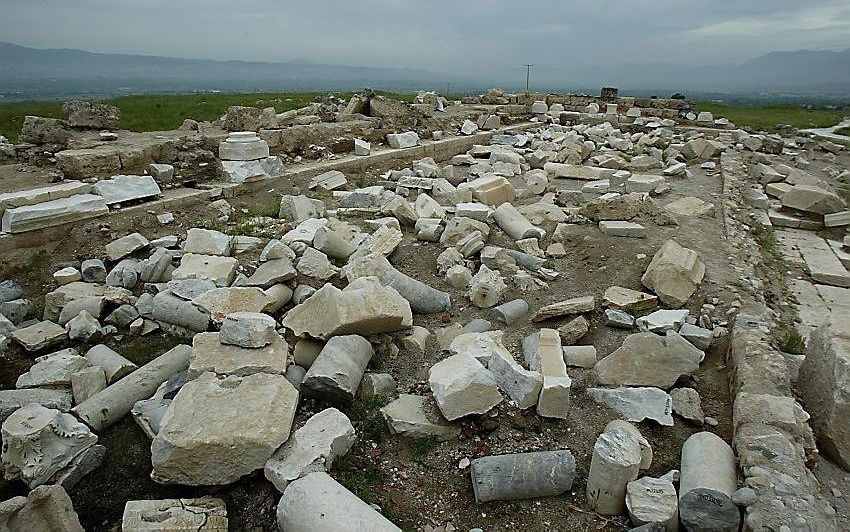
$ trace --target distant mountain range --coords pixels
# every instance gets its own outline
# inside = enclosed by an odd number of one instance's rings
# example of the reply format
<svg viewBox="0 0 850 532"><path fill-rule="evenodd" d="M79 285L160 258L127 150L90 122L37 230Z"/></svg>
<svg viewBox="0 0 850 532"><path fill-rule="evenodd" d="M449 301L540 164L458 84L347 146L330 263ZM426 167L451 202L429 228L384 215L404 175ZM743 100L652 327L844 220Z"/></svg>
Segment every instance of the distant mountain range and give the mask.
<svg viewBox="0 0 850 532"><path fill-rule="evenodd" d="M416 69L342 66L291 60L283 63L186 59L139 55L95 53L72 49L34 49L0 41L0 92L6 99L28 97L64 97L76 95L106 95L153 92L236 91L330 91L353 90L369 87L405 92L421 89L444 89L449 82L453 92L479 91L495 85L515 91L524 88L524 68L521 75L513 69L495 73L488 79L467 77ZM773 52L742 64L704 66L651 63L582 67L535 67L532 71L532 89L548 91L584 90L595 93L603 85L619 86L624 93L647 93L656 91L660 97L678 91L706 94L713 93L789 93L850 99L850 53L849 49L841 52L819 51Z"/></svg>

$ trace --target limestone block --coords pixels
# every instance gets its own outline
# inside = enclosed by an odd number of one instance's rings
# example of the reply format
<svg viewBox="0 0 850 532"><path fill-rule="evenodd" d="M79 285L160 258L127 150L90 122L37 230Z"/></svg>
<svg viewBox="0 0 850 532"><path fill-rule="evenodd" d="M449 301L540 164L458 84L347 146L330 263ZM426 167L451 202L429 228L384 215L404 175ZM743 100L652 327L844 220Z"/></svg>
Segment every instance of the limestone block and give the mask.
<svg viewBox="0 0 850 532"><path fill-rule="evenodd" d="M187 236L183 248L184 253L192 254L227 256L231 256L231 236L218 231L199 228L190 228L187 232Z"/></svg>
<svg viewBox="0 0 850 532"><path fill-rule="evenodd" d="M410 305L395 289L383 286L377 277L361 277L353 281L341 291L330 284L326 284L306 300L289 311L280 323L292 330L298 336L308 335L314 338L327 339L335 335L354 333L367 335L383 332L393 332L412 326L412 316Z"/></svg>
<svg viewBox="0 0 850 532"><path fill-rule="evenodd" d="M52 485L35 487L26 497L20 496L9 499L0 503L0 529L10 532L30 532L39 531L62 532L84 532L70 498L62 486Z"/></svg>
<svg viewBox="0 0 850 532"><path fill-rule="evenodd" d="M636 387L632 388L588 388L587 392L594 400L605 405L619 413L628 421L639 422L645 419L652 419L665 426L673 426L674 422L672 416L672 401L671 396L659 388L647 387Z"/></svg>
<svg viewBox="0 0 850 532"><path fill-rule="evenodd" d="M692 374L699 366L705 354L673 331L668 331L664 337L649 332L632 334L625 338L622 346L598 362L594 368L598 381L603 384L615 385L672 387L680 376Z"/></svg>
<svg viewBox="0 0 850 532"><path fill-rule="evenodd" d="M434 438L440 441L445 441L459 436L460 429L446 423L439 412L432 412L426 408L426 398L421 396L400 394L399 398L380 409L383 416L391 432L413 438Z"/></svg>
<svg viewBox="0 0 850 532"><path fill-rule="evenodd" d="M655 292L664 304L676 308L684 306L699 286L705 274L705 265L694 251L681 246L673 240L668 240L656 253L641 280L642 284Z"/></svg>
<svg viewBox="0 0 850 532"><path fill-rule="evenodd" d="M413 147L419 144L419 137L417 133L410 131L409 132L388 134L386 138L388 143L391 148L400 149Z"/></svg>
<svg viewBox="0 0 850 532"><path fill-rule="evenodd" d="M269 157L269 145L252 131L240 131L230 133L225 141L219 143L218 154L220 159L230 161L246 161L262 159Z"/></svg>
<svg viewBox="0 0 850 532"><path fill-rule="evenodd" d="M73 349L66 349L54 353L35 358L35 363L28 371L20 375L15 384L16 388L55 387L70 387L72 375L76 372L90 366L90 362L83 357L79 356L77 351Z"/></svg>
<svg viewBox="0 0 850 532"><path fill-rule="evenodd" d="M850 386L850 319L834 312L828 320L812 331L807 346L806 357L801 366L797 383L800 394L812 419L812 426L818 438L819 449L845 469L850 471L850 401L847 397L847 391Z"/></svg>
<svg viewBox="0 0 850 532"><path fill-rule="evenodd" d="M236 258L187 253L181 258L180 265L172 274L172 279L176 280L191 279L200 279L211 280L218 286L226 287L230 285L235 278L238 262Z"/></svg>
<svg viewBox="0 0 850 532"><path fill-rule="evenodd" d="M67 334L65 329L56 323L49 321L42 321L27 327L21 328L14 331L9 335L11 339L19 344L29 352L35 352L56 344L62 341L66 338Z"/></svg>
<svg viewBox="0 0 850 532"><path fill-rule="evenodd" d="M162 194L160 187L151 176L122 175L115 175L111 179L98 181L92 188L92 193L101 196L107 205L110 205L156 197Z"/></svg>
<svg viewBox="0 0 850 532"><path fill-rule="evenodd" d="M289 344L275 332L270 343L260 348L248 348L225 344L220 341L221 333L213 333L205 332L196 334L192 341L192 353L189 364L188 373L189 378L193 379L206 372L213 372L219 375L231 375L240 377L258 373L263 373L283 375L287 368L287 359L289 352Z"/></svg>
<svg viewBox="0 0 850 532"><path fill-rule="evenodd" d="M471 355L460 354L449 357L432 366L429 372L429 383L438 406L445 417L451 421L470 414L482 414L487 412L503 400L496 381L483 365Z"/></svg>
<svg viewBox="0 0 850 532"><path fill-rule="evenodd" d="M472 190L473 198L481 203L495 207L501 205L506 202L510 203L516 198L516 192L512 185L504 177L496 176L484 176L469 182L469 188Z"/></svg>
<svg viewBox="0 0 850 532"><path fill-rule="evenodd" d="M208 313L213 322L219 324L223 323L227 315L241 311L253 313L261 312L271 303L270 294L257 287L229 287L227 288L214 288L207 290L191 299L192 304L202 311ZM284 285L272 285L269 290L276 286L286 286Z"/></svg>
<svg viewBox="0 0 850 532"><path fill-rule="evenodd" d="M0 390L0 424L14 412L25 405L32 403L36 403L50 409L55 409L64 412L71 410L73 399L71 392L66 388L57 389L37 388L30 389Z"/></svg>
<svg viewBox="0 0 850 532"><path fill-rule="evenodd" d="M312 416L302 427L295 431L287 442L276 451L264 466L264 473L267 479L272 482L279 491L283 493L289 483L313 472L326 472L330 470L335 459L346 454L355 441L355 430L347 416L335 408L328 408Z"/></svg>
<svg viewBox="0 0 850 532"><path fill-rule="evenodd" d="M125 504L121 526L122 532L151 532L155 531L170 532L228 532L228 522L225 504L223 500L208 496L190 499L141 500L129 501Z"/></svg>
<svg viewBox="0 0 850 532"><path fill-rule="evenodd" d="M107 204L101 196L90 194L79 194L22 207L4 209L0 230L10 233L18 233L75 222L107 214L109 210Z"/></svg>
<svg viewBox="0 0 850 532"><path fill-rule="evenodd" d="M223 485L236 481L242 476L264 466L277 448L288 439L298 400L298 392L283 376L262 373L243 377L228 377L221 381L212 373L205 373L181 387L164 418L159 432L151 444L152 478L159 483L193 485Z"/></svg>

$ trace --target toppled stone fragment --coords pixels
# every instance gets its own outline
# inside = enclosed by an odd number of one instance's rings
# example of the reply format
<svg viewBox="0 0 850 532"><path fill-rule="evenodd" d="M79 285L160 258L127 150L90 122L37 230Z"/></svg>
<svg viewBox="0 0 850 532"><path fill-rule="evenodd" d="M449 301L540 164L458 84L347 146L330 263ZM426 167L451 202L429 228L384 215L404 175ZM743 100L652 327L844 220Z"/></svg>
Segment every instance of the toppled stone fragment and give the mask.
<svg viewBox="0 0 850 532"><path fill-rule="evenodd" d="M0 503L0 529L11 532L29 532L40 531L63 532L85 532L73 507L72 502L65 489L61 485L38 486L25 497L21 496L14 497Z"/></svg>
<svg viewBox="0 0 850 532"><path fill-rule="evenodd" d="M675 413L688 420L702 424L705 417L701 407L701 398L698 392L692 388L676 388L670 392L672 403L672 408Z"/></svg>
<svg viewBox="0 0 850 532"><path fill-rule="evenodd" d="M108 383L111 384L136 370L138 366L105 345L100 344L93 347L85 353L85 357L92 365L100 367L104 372Z"/></svg>
<svg viewBox="0 0 850 532"><path fill-rule="evenodd" d="M705 274L705 266L694 251L681 246L673 240L668 240L654 256L650 264L641 279L642 284L655 292L663 303L674 308L684 306L699 286Z"/></svg>
<svg viewBox="0 0 850 532"><path fill-rule="evenodd" d="M405 394L400 394L399 398L384 407L380 410L389 428L392 433L414 438L434 438L440 441L445 441L459 436L460 428L449 425L444 421L439 413L430 414L425 407L426 398L421 396Z"/></svg>
<svg viewBox="0 0 850 532"><path fill-rule="evenodd" d="M578 314L592 311L595 307L595 298L592 296L583 296L562 301L543 307L537 311L532 321L537 322L560 317L572 314Z"/></svg>
<svg viewBox="0 0 850 532"><path fill-rule="evenodd" d="M107 387L73 408L74 414L95 430L100 431L118 421L129 412L137 401L151 397L160 385L173 375L188 368L191 350L188 345L179 345L152 360L126 377Z"/></svg>
<svg viewBox="0 0 850 532"><path fill-rule="evenodd" d="M410 305L397 291L390 287L384 287L376 277L363 277L353 281L341 291L329 283L325 285L306 300L289 311L283 319L282 324L293 331L298 336L308 335L314 338L327 339L335 335L352 333L369 334L384 332L392 332L409 327L412 323L412 315Z"/></svg>
<svg viewBox="0 0 850 532"><path fill-rule="evenodd" d="M223 485L236 481L242 476L263 467L276 449L288 439L298 399L298 392L283 376L260 373L244 377L230 377L220 380L212 373L205 373L196 379L185 384L177 394L162 423L161 429L151 444L152 478L159 483L193 485Z"/></svg>
<svg viewBox="0 0 850 532"><path fill-rule="evenodd" d="M499 500L515 500L562 495L572 487L575 474L575 461L569 450L557 450L481 457L474 460L471 465L471 476L475 498L477 503Z"/></svg>
<svg viewBox="0 0 850 532"><path fill-rule="evenodd" d="M628 421L639 422L645 419L652 419L666 426L673 426L672 409L672 400L669 394L657 388L643 387L645 388L618 388L614 389L602 388L588 388L588 393L593 399L613 409L625 417Z"/></svg>
<svg viewBox="0 0 850 532"><path fill-rule="evenodd" d="M64 469L72 465L74 460L97 442L97 436L71 415L62 413L35 403L31 403L22 407L9 416L2 424L3 451L1 457L6 479L20 479L31 488L47 483Z"/></svg>
<svg viewBox="0 0 850 532"><path fill-rule="evenodd" d="M631 313L634 313L646 310L650 310L658 306L658 300L657 296L637 291L622 287L614 286L607 289L604 294L603 301L603 306Z"/></svg>
<svg viewBox="0 0 850 532"><path fill-rule="evenodd" d="M190 228L187 233L186 240L183 247L185 253L207 255L230 256L232 240L231 236L218 231L198 228Z"/></svg>
<svg viewBox="0 0 850 532"><path fill-rule="evenodd" d="M65 329L61 326L51 321L42 321L30 326L18 329L12 332L9 336L11 339L19 344L26 350L30 352L35 352L56 344L64 340L67 334Z"/></svg>
<svg viewBox="0 0 850 532"><path fill-rule="evenodd" d="M365 370L374 353L372 346L363 336L353 335L335 336L327 342L311 365L304 378L301 389L306 393L329 401L351 401L356 393Z"/></svg>
<svg viewBox="0 0 850 532"><path fill-rule="evenodd" d="M469 297L472 303L480 308L488 308L497 304L501 299L503 292L508 290L503 278L498 270L491 270L486 265L482 264L479 270L471 279L469 285Z"/></svg>
<svg viewBox="0 0 850 532"><path fill-rule="evenodd" d="M289 532L302 532L356 530L379 532L401 532L398 528L368 504L364 502L324 472L314 472L289 484L278 505L277 514L278 527Z"/></svg>
<svg viewBox="0 0 850 532"><path fill-rule="evenodd" d="M259 348L248 348L235 345L229 345L220 341L222 333L198 333L192 339L192 354L189 364L188 374L190 379L197 377L206 372L212 372L221 375L245 376L257 373L263 373L283 375L287 368L287 358L289 351L289 344L275 332L268 344Z"/></svg>
<svg viewBox="0 0 850 532"><path fill-rule="evenodd" d="M74 373L89 366L90 362L83 357L79 356L75 349L66 349L55 353L35 358L35 363L28 371L20 375L15 384L16 388L52 387L69 386Z"/></svg>
<svg viewBox="0 0 850 532"><path fill-rule="evenodd" d="M679 377L690 374L697 370L705 355L686 340L673 331L668 331L665 337L647 332L629 335L624 341L622 346L598 362L595 367L595 372L600 383L608 385L655 386L666 389L672 387Z"/></svg>
<svg viewBox="0 0 850 532"><path fill-rule="evenodd" d="M438 406L445 417L450 421L472 414L482 414L487 412L502 401L502 397L498 389L498 385L493 377L482 364L471 355L459 354L448 357L432 366L429 372L429 383Z"/></svg>
<svg viewBox="0 0 850 532"><path fill-rule="evenodd" d="M279 336L276 331L276 322L270 315L254 312L236 312L227 315L222 323L219 339L222 344L232 345L247 348L261 348L271 343Z"/></svg>
<svg viewBox="0 0 850 532"><path fill-rule="evenodd" d="M328 408L312 416L302 427L295 431L287 442L276 451L264 466L265 477L274 484L279 491L284 492L289 483L311 473L320 471L325 472L329 471L335 459L346 454L355 441L355 430L347 416L335 408Z"/></svg>
<svg viewBox="0 0 850 532"><path fill-rule="evenodd" d="M179 499L145 500L128 501L125 505L121 524L122 532L152 532L153 530L173 532L228 532L228 522L225 504L223 500L208 496L192 499Z"/></svg>

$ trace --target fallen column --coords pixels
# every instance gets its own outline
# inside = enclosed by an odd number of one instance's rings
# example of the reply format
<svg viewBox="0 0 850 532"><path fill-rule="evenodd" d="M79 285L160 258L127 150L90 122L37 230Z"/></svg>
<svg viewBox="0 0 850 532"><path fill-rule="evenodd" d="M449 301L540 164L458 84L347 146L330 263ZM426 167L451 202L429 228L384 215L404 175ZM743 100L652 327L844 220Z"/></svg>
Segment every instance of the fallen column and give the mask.
<svg viewBox="0 0 850 532"><path fill-rule="evenodd" d="M679 488L679 514L682 525L689 530L738 531L741 514L731 498L737 487L735 457L732 449L721 437L709 432L701 432L692 435L683 444L681 458L681 476Z"/></svg>
<svg viewBox="0 0 850 532"><path fill-rule="evenodd" d="M278 527L281 531L292 532L312 532L324 530L367 530L371 532L397 531L401 530L369 505L360 499L324 472L314 472L289 484L279 502L277 512Z"/></svg>
<svg viewBox="0 0 850 532"><path fill-rule="evenodd" d="M543 238L546 233L544 230L532 225L530 221L517 210L511 203L505 202L495 209L494 214L494 219L501 229L510 237L514 240L529 238Z"/></svg>
<svg viewBox="0 0 850 532"><path fill-rule="evenodd" d="M137 369L137 365L103 344L98 344L90 349L84 356L93 365L102 368L106 377L107 383L112 384Z"/></svg>
<svg viewBox="0 0 850 532"><path fill-rule="evenodd" d="M631 521L634 526L641 526L649 524L661 524L663 530L673 532L678 531L678 500L675 488L671 481L664 478L642 477L643 478L628 483L627 488L626 503Z"/></svg>
<svg viewBox="0 0 850 532"><path fill-rule="evenodd" d="M477 503L499 500L514 500L561 495L569 490L572 486L575 475L575 461L569 450L537 452L487 456L474 460L471 465L471 476L475 498Z"/></svg>
<svg viewBox="0 0 850 532"><path fill-rule="evenodd" d="M451 308L451 300L449 294L436 289L397 270L383 255L373 253L355 259L344 268L347 277L350 283L358 278L368 276L377 276L383 286L390 286L409 302L412 311L421 314L426 314L444 312Z"/></svg>
<svg viewBox="0 0 850 532"><path fill-rule="evenodd" d="M636 479L641 465L641 445L631 432L617 427L612 427L601 434L595 442L587 481L587 496L590 507L601 515L621 515L625 510L625 498L628 483Z"/></svg>
<svg viewBox="0 0 850 532"><path fill-rule="evenodd" d="M366 339L358 335L346 335L332 337L325 345L305 375L301 385L301 390L310 395L334 401L348 401L352 400L358 388L366 368L374 353L372 346Z"/></svg>
<svg viewBox="0 0 850 532"><path fill-rule="evenodd" d="M528 313L529 309L527 302L523 299L516 299L497 306L491 310L491 316L495 319L509 326L513 325L518 320Z"/></svg>
<svg viewBox="0 0 850 532"><path fill-rule="evenodd" d="M74 407L71 411L95 431L101 431L118 421L130 411L136 402L151 397L160 385L176 373L187 370L192 349L189 345L178 345L137 370Z"/></svg>

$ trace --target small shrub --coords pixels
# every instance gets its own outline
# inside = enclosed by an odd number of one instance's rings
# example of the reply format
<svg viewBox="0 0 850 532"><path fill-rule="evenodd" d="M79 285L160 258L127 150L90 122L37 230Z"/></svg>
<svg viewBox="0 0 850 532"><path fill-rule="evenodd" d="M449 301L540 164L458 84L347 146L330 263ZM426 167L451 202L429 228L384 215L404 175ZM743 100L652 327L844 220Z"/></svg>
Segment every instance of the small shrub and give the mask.
<svg viewBox="0 0 850 532"><path fill-rule="evenodd" d="M806 347L805 340L798 331L791 329L785 329L781 334L778 347L783 352L795 355L804 355Z"/></svg>

